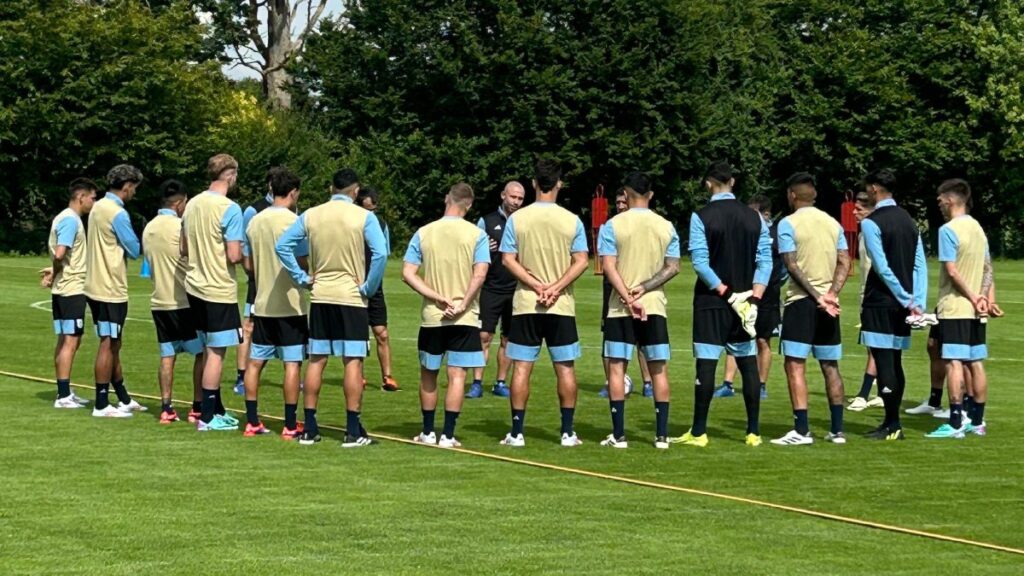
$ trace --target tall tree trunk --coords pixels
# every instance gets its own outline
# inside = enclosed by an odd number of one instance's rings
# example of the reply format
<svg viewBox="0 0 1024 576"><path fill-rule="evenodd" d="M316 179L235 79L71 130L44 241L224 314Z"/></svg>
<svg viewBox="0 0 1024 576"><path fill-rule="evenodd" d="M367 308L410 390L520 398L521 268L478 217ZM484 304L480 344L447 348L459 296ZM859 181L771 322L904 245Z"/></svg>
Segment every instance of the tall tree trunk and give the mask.
<svg viewBox="0 0 1024 576"><path fill-rule="evenodd" d="M290 76L284 68L284 64L294 50L294 43L291 33L292 20L289 0L269 0L267 5L268 21L267 31L268 35L265 72L263 77L264 91L273 107L279 109L288 109L291 105L291 96L287 89L287 85L290 81Z"/></svg>

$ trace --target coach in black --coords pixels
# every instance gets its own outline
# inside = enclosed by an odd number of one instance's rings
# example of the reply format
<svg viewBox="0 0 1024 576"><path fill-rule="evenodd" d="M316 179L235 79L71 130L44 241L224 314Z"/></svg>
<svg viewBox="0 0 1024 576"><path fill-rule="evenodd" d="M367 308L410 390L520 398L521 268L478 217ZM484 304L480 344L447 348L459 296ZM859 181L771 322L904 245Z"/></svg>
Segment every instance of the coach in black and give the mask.
<svg viewBox="0 0 1024 576"><path fill-rule="evenodd" d="M704 181L711 195L710 203L691 216L689 245L693 267L699 278L694 287L693 322L693 343L696 360L697 380L695 390L695 408L692 429L673 441L700 447L707 446L706 421L714 390L717 364L722 352L726 350L735 357L743 382L743 393L747 415L746 444L760 446L759 420L760 386L754 338L756 333L757 308L768 284L772 268L769 228L758 213L736 199L731 190L735 182L732 168L727 162L717 162L708 167Z"/></svg>
<svg viewBox="0 0 1024 576"><path fill-rule="evenodd" d="M868 434L869 438L879 440L902 440L904 436L899 416L906 381L902 363L902 351L910 348L910 326L905 322L909 314L920 314L925 308L928 283L926 262L919 232L913 218L892 199L897 182L892 170L882 169L866 174L864 181L866 191L876 208L861 224L865 247L872 264L866 280L862 303L860 343L868 347L876 363L878 387L885 406L885 420L877 429Z"/></svg>
<svg viewBox="0 0 1024 576"><path fill-rule="evenodd" d="M481 217L476 225L488 235L491 258L491 264L480 294L480 316L481 326L480 335L486 364L489 358L489 350L500 319L501 325L501 335L498 353L497 374L492 393L496 396L509 397L509 390L506 384L506 379L511 363L506 354L507 336L512 314L512 303L517 281L507 270L503 264L501 255L498 250L508 217L522 206L525 195L525 189L519 182L509 181L501 193L501 204L497 210ZM466 398L479 398L484 394L482 385L484 368L475 368L473 381L466 394Z"/></svg>

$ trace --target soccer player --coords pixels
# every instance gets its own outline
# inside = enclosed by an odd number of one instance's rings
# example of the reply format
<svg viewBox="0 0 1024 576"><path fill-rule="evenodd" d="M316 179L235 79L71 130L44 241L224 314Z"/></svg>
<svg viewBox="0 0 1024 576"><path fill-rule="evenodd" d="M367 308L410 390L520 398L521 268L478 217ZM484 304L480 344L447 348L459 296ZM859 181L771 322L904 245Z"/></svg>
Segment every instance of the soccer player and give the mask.
<svg viewBox="0 0 1024 576"><path fill-rule="evenodd" d="M736 359L743 382L743 390L747 419L745 442L751 446L759 446L762 442L759 431L760 384L754 339L759 304L771 276L771 239L768 227L758 213L736 199L732 191L734 185L733 168L726 162L715 162L708 167L703 181L711 195L710 203L691 216L689 243L693 266L699 280L694 287L693 338L697 377L695 392L695 410L691 430L672 441L699 447L707 447L706 422L715 386L715 374L719 357L723 351L731 352Z"/></svg>
<svg viewBox="0 0 1024 576"><path fill-rule="evenodd" d="M418 345L421 368L420 385L420 398L423 421L422 432L412 439L418 443L433 444L448 448L461 446L453 434L462 405L467 370L485 365L482 343L480 339L478 293L487 275L490 259L487 234L464 219L474 200L473 189L466 183L457 183L446 195L444 217L418 229L411 240L405 255L402 276L404 281L423 297ZM437 382L442 361L446 355L448 386L445 399L443 430L438 440L434 428L435 412L438 399Z"/></svg>
<svg viewBox="0 0 1024 576"><path fill-rule="evenodd" d="M346 406L347 433L341 447L356 448L372 444L361 422L363 360L368 352L368 324L367 301L379 288L386 262L386 241L375 214L354 204L360 186L356 173L350 169L341 169L332 178L333 194L328 201L306 211L280 237L276 246L277 255L295 283L312 291L309 315L309 362L304 383L304 430L299 439L300 444L311 445L320 441L316 412L323 374L329 356L341 357L344 365L344 387ZM309 244L309 273L302 270L296 258L296 250L304 240ZM370 246L371 256L368 273L365 258L365 245Z"/></svg>
<svg viewBox="0 0 1024 576"><path fill-rule="evenodd" d="M606 321L609 309L609 303L613 292L613 288L606 273L602 277L603 294L601 320L601 328L602 336L605 336ZM653 386L647 363L642 351L638 349L637 354L643 385L643 397L653 397ZM625 187L620 187L615 194L615 214L621 213L629 209ZM608 384L610 365L610 358L602 352L602 359L605 377L605 383L598 395L603 398L608 398ZM632 383L627 373L624 377L626 397L632 392ZM598 236L599 238L607 221L599 230Z"/></svg>
<svg viewBox="0 0 1024 576"><path fill-rule="evenodd" d="M181 218L187 203L187 193L183 184L176 180L167 180L160 185L163 206L145 228L142 237L146 261L150 263L151 275L154 286L150 301L151 312L155 326L160 355L159 380L161 399L160 423L166 425L180 420L172 405L174 372L177 354L182 352L194 355L193 372L193 408L189 415L193 423L198 415L204 359L202 342L199 338L189 306L185 285L188 262L181 254Z"/></svg>
<svg viewBox="0 0 1024 576"><path fill-rule="evenodd" d="M388 314L386 302L383 290L383 282L377 290L367 301L367 310L369 325L376 341L378 360L381 368L382 382L382 390L391 392L400 390L400 386L392 375L391 351L388 327ZM371 212L377 217L385 240L385 257L391 254L391 244L390 231L386 223L379 216L376 211L379 206L379 192L373 187L368 186L360 188L355 204ZM365 260L368 266L372 259L372 255L368 244L365 248Z"/></svg>
<svg viewBox="0 0 1024 576"><path fill-rule="evenodd" d="M748 202L748 206L757 211L768 226L772 241L772 274L758 310L757 321L755 325L758 369L760 381L760 400L768 399L766 386L772 363L771 338L781 322L780 301L781 288L787 277L787 270L778 251L777 234L777 226L772 219L772 204L770 199L763 195L755 195ZM725 377L723 383L715 392L715 397L730 397L735 395L732 384L737 370L735 358L727 354L726 360Z"/></svg>
<svg viewBox="0 0 1024 576"><path fill-rule="evenodd" d="M220 382L227 348L238 346L241 341L241 320L238 307L236 265L242 262L244 237L242 209L227 197L236 185L239 166L234 158L226 154L218 154L208 159L207 175L211 182L208 190L189 201L183 215L181 254L188 256L189 265L186 277L187 297L196 328L205 344L200 418L197 424L197 431L226 431L238 429L238 420L227 414L222 402Z"/></svg>
<svg viewBox="0 0 1024 576"><path fill-rule="evenodd" d="M655 448L668 449L668 421L670 394L667 368L670 352L667 318L667 300L663 286L679 272L679 240L674 226L648 208L653 193L649 176L640 172L632 172L623 181L630 209L615 216L602 227L597 245L605 276L616 291L610 296L604 334L604 356L609 359L608 393L613 431L600 445L626 449L627 443L624 429L625 383L626 367L636 345L642 348L652 378L656 420Z"/></svg>
<svg viewBox="0 0 1024 576"><path fill-rule="evenodd" d="M962 438L969 432L985 436L984 412L987 395L987 380L982 361L987 357L986 334L986 319L990 310L989 295L993 277L987 238L980 224L967 213L972 191L967 182L959 178L943 182L938 189L938 203L946 223L939 229L939 260L942 264L939 276L939 293L937 306L938 326L938 340L949 389L950 414L948 422L926 436L930 438ZM971 375L973 400L968 421L963 411L962 398L965 364Z"/></svg>
<svg viewBox="0 0 1024 576"><path fill-rule="evenodd" d="M87 401L72 392L70 382L72 367L84 330L86 299L84 294L86 273L86 232L81 218L92 210L98 188L93 181L79 177L69 184L69 205L52 220L48 244L52 265L42 271L42 287L50 288L54 331L57 336L54 358L57 393L54 408L75 409L84 407Z"/></svg>
<svg viewBox="0 0 1024 576"><path fill-rule="evenodd" d="M834 218L813 206L817 195L814 177L804 171L791 175L787 182L787 199L793 213L778 223L778 248L792 281L787 289L781 337L781 346L789 388L795 424L793 429L780 438L771 440L772 444L785 446L808 445L813 443L808 421L808 394L806 378L806 359L812 353L818 361L825 381L831 416L831 428L824 440L845 445L846 438L843 432L844 391L838 363L842 355L839 294L846 282L850 261L846 239L841 226Z"/></svg>
<svg viewBox="0 0 1024 576"><path fill-rule="evenodd" d="M858 412L870 408L879 408L885 406L880 396L876 396L869 399L871 389L876 381L877 372L874 359L867 348L867 360L860 390L847 406L848 410ZM871 261L865 246L864 235L860 233L858 241L858 256L861 280L860 285L860 301L863 301L868 274L871 268ZM855 200L854 215L859 225L874 209L874 205L867 193L862 191L857 194Z"/></svg>
<svg viewBox="0 0 1024 576"><path fill-rule="evenodd" d="M509 333L508 356L514 363L510 400L513 427L500 444L515 447L525 446L523 427L529 391L529 380L534 364L539 357L541 344L546 343L553 363L561 412L561 446L573 447L582 443L572 427L577 396L577 386L574 362L581 355L575 318L575 301L572 284L585 270L588 264L588 248L583 224L575 214L557 205L557 197L562 185L561 170L557 162L541 158L536 164L533 184L537 201L509 216L500 247L505 267L518 281L513 300L513 314Z"/></svg>
<svg viewBox="0 0 1024 576"><path fill-rule="evenodd" d="M143 181L143 174L134 166L123 164L110 169L106 177L109 189L104 198L96 202L90 212L87 236L85 294L100 342L95 364L96 399L93 411L93 417L130 417L134 412L147 410L129 396L125 386L120 357L123 328L127 318L128 296L126 258L137 259L140 254L140 245L124 207L124 203L133 199L137 186ZM108 402L108 393L112 384L119 401L117 408Z"/></svg>
<svg viewBox="0 0 1024 576"><path fill-rule="evenodd" d="M245 373L250 353L251 340L253 329L253 322L251 316L251 310L256 298L256 281L250 269L246 269L247 283L246 296L242 319L242 340L236 351L236 360L237 376L233 392L238 395L245 395ZM271 181L275 173L282 168L278 167L271 167L267 173L267 191L266 195L244 209L243 214L243 230L248 230L248 225L255 216L273 204L274 197L271 189ZM246 248L243 244L243 253Z"/></svg>
<svg viewBox="0 0 1024 576"><path fill-rule="evenodd" d="M510 327L513 305L513 299L517 281L503 265L499 247L508 217L521 207L525 197L525 190L519 182L509 181L501 192L501 203L498 209L480 218L476 226L487 233L491 263L479 299L481 328L480 337L486 365L474 370L474 378L467 393L467 398L480 398L483 394L482 381L491 346L500 319L501 329L497 359L497 370L496 379L491 391L494 396L509 397L509 390L506 381L511 362L507 355L508 334Z"/></svg>
<svg viewBox="0 0 1024 576"><path fill-rule="evenodd" d="M253 329L249 360L245 373L245 402L247 423L243 434L247 437L271 433L258 418L258 389L263 368L269 360L276 358L284 363L284 378L283 383L285 424L280 436L287 440L297 439L301 431L296 420L301 366L305 358L308 338L308 305L277 257L275 247L280 236L298 220L295 210L300 193L301 180L286 168L277 168L271 176L272 205L253 216L246 231L247 241L243 248L246 253L245 266L251 270L256 287L256 298L252 308ZM308 254L308 245L302 241L295 249L295 256L304 260Z"/></svg>
<svg viewBox="0 0 1024 576"><path fill-rule="evenodd" d="M876 209L861 222L866 252L871 259L871 269L867 277L862 305L860 343L868 347L876 363L878 384L885 409L885 418L880 426L867 435L869 439L889 441L904 439L900 418L900 408L906 383L901 353L911 347L910 326L905 322L910 314L919 315L925 308L927 293L927 268L919 232L911 216L893 200L893 192L897 184L896 176L888 168L867 173L864 180L865 188Z"/></svg>

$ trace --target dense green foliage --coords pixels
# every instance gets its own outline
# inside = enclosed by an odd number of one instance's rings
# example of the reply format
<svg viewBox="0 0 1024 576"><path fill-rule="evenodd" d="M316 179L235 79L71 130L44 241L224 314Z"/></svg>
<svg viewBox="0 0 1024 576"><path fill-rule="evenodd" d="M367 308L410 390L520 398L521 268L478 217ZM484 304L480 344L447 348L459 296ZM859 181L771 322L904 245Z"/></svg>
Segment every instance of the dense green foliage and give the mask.
<svg viewBox="0 0 1024 576"><path fill-rule="evenodd" d="M73 176L101 177L113 163L137 163L150 180L132 209L141 217L153 210L153 183L174 175L199 188L205 157L224 150L242 162L241 202L260 195L267 167L286 163L304 177L305 204L323 198L331 171L349 164L384 192L384 213L400 238L436 214L442 193L456 180L466 179L488 198L479 205L488 209L505 180L527 178L536 155L561 158L568 171L564 202L584 215L596 184L614 188L626 170L645 169L656 175L658 206L679 223L704 197L698 181L707 161L726 157L741 169L740 194L766 192L781 204L783 179L794 170L809 170L819 176L820 204L832 213L869 167L892 166L901 178L900 198L933 233L939 220L932 191L946 177L963 176L975 184L976 214L989 229L996 254L1024 254L1018 231L1024 223L1024 11L1010 0L713 0L653 2L618 0L455 0L428 2L369 0L347 3L343 13L323 22L292 66L294 112L269 112L253 82L230 82L219 72L217 54L230 37L216 26L203 26L194 9L212 5L194 0L12 1L0 4L0 152L2 217L13 224L0 230L0 250L38 251L50 216L63 202L63 188Z"/></svg>
<svg viewBox="0 0 1024 576"><path fill-rule="evenodd" d="M637 167L655 173L664 208L678 219L700 202L699 177L708 160L727 157L741 168L743 193L765 192L782 201L781 183L790 172L807 169L819 175L820 204L836 213L844 191L854 189L865 170L890 165L902 177L901 196L925 220L938 224L932 191L941 180L958 175L972 179L979 195L978 215L985 223L1016 229L1022 220L1020 195L1022 42L1020 38L1021 10L1016 3L961 0L866 0L646 2L586 0L580 2L491 0L420 3L369 0L354 4L310 42L296 73L307 110L344 138L371 135L398 158L390 167L405 187L393 192L417 219L426 201L460 176L492 192L506 179L526 177L535 154L553 155L566 161L572 193L567 203L583 209L596 183L614 186L623 172ZM1011 238L993 237L994 245Z"/></svg>

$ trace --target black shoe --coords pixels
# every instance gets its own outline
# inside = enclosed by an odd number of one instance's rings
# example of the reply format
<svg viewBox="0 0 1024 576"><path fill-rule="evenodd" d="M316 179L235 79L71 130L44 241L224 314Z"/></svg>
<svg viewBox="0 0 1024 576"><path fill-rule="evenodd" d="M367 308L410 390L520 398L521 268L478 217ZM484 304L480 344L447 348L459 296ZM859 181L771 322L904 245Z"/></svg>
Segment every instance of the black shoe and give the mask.
<svg viewBox="0 0 1024 576"><path fill-rule="evenodd" d="M312 445L321 442L322 438L318 433L314 432L304 431L298 439L298 443L302 445Z"/></svg>
<svg viewBox="0 0 1024 576"><path fill-rule="evenodd" d="M342 448L357 448L371 445L373 442L370 437L365 435L361 436L356 436L346 435L345 439L342 443Z"/></svg>
<svg viewBox="0 0 1024 576"><path fill-rule="evenodd" d="M865 435L868 440L889 441L904 440L905 436L901 428L892 429L892 428L883 425Z"/></svg>

